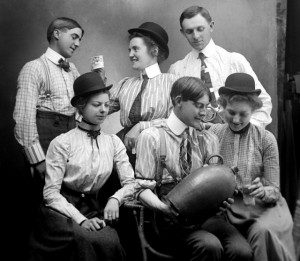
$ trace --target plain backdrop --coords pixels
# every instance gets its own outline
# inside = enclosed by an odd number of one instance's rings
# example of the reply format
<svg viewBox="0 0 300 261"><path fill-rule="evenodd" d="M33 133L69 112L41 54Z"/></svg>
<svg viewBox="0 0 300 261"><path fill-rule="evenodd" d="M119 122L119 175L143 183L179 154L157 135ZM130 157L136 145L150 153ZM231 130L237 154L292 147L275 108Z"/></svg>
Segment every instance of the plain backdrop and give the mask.
<svg viewBox="0 0 300 261"><path fill-rule="evenodd" d="M199 5L207 8L215 22L213 37L215 43L230 51L240 52L248 59L261 82L272 98L273 108L272 114L273 122L268 128L277 136L277 68L276 55L277 51L276 18L276 0L201 0L203 1L183 0L0 0L0 106L0 134L0 165L3 188L9 189L9 197L4 201L9 203L5 211L10 214L4 216L8 219L14 217L17 221L15 225L17 229L22 228L22 218L26 211L26 189L23 185L23 179L22 172L24 160L21 150L14 138L13 133L14 123L12 117L16 92L16 81L20 70L25 63L38 57L44 53L47 47L46 32L48 26L54 18L62 16L73 18L81 24L85 31L80 48L71 59L82 74L90 70L90 60L92 56L103 54L108 79L108 83L117 84L123 77L138 75L131 68L128 56L128 29L138 26L144 22L151 21L158 23L165 28L169 35L170 56L161 66L163 72L167 71L170 64L184 57L190 50L190 46L184 37L180 34L179 16L184 9L192 5ZM116 133L120 128L118 112L109 117L102 127L107 132ZM19 234L7 242L14 246L23 243Z"/></svg>

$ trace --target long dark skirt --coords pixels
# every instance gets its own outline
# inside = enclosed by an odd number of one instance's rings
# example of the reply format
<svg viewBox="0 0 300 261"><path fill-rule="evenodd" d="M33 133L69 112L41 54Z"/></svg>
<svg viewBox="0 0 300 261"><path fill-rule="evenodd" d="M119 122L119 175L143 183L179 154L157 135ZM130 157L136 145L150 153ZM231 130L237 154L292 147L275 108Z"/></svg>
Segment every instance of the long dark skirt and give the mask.
<svg viewBox="0 0 300 261"><path fill-rule="evenodd" d="M88 231L79 225L70 218L53 209L47 207L42 204L37 214L33 233L31 234L29 247L30 251L30 261L36 260L47 261L94 261L98 260L113 261L125 260L125 252L120 242L119 236L116 229L117 224L111 224L100 230L96 231ZM98 193L94 195L86 194L83 198L81 193L62 188L61 194L83 214L88 218L98 217L103 220L103 210L110 195L120 187L117 178L117 174L113 171L112 175Z"/></svg>
<svg viewBox="0 0 300 261"><path fill-rule="evenodd" d="M30 239L30 260L34 260L57 261L61 260L66 261L79 261L118 260L124 260L125 254L118 237L117 231L113 228L109 226L97 231L88 231L79 225L70 218L63 215L55 210L42 205L39 211L35 225L35 228Z"/></svg>

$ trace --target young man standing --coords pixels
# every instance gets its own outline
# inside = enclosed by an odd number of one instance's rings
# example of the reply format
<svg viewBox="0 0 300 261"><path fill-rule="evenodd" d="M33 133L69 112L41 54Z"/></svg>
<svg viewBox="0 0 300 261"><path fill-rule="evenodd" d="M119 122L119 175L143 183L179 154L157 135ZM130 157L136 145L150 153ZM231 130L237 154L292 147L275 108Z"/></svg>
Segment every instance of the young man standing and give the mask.
<svg viewBox="0 0 300 261"><path fill-rule="evenodd" d="M43 180L45 172L45 155L50 142L54 138L60 134L66 132L75 127L75 110L70 101L73 96L73 82L80 75L73 63L67 63L67 58L71 58L79 46L84 33L84 31L78 23L72 19L63 17L53 20L47 29L47 38L49 46L45 53L39 58L25 64L18 76L16 102L13 117L15 121L15 137L18 142L23 148L27 161L30 165L32 174L39 176L39 179Z"/></svg>
<svg viewBox="0 0 300 261"><path fill-rule="evenodd" d="M26 241L31 232L37 210L43 198L42 193L46 168L45 163L45 156L50 142L57 136L70 130L76 126L75 119L75 108L70 104L71 99L74 95L73 84L79 73L74 64L67 62L66 58L71 58L79 46L84 33L84 31L77 22L69 18L61 17L52 21L47 30L47 38L49 45L45 53L40 57L25 64L19 74L17 82L17 89L16 102L13 117L16 124L14 130L16 139L23 149L25 155L24 174L24 192L23 199L27 204L27 213L24 219L25 225L22 227Z"/></svg>
<svg viewBox="0 0 300 261"><path fill-rule="evenodd" d="M144 205L157 213L157 220L158 228L163 237L165 245L172 246L176 256L181 254L188 260L210 261L219 260L240 260L252 260L252 251L248 243L238 231L224 219L223 215L217 215L209 219L203 224L196 224L192 227L180 226L175 222L169 206L161 199L187 175L204 165L209 156L219 152L219 144L216 136L205 130L200 131L203 118L206 114L206 109L211 99L210 91L198 77L181 77L174 83L170 94L174 108L167 119L162 120L161 127L166 141L161 138L159 128L151 127L143 131L138 138L137 147L136 176L140 188L137 197ZM166 151L165 164L163 169L160 158L161 149L161 142L165 142ZM157 173L162 173L159 178Z"/></svg>
<svg viewBox="0 0 300 261"><path fill-rule="evenodd" d="M169 72L176 75L177 77L188 76L200 77L206 84L209 87L213 97L211 104L213 107L217 107L216 101L219 96L218 89L224 85L226 79L230 74L238 72L243 72L251 75L255 80L256 89L261 89L262 91L260 97L263 103L263 107L252 115L251 122L264 127L271 123L272 120L270 115L272 108L271 98L258 79L250 64L243 55L233 52L229 52L214 43L211 35L214 29L214 22L209 13L205 8L197 6L191 6L183 11L180 18L181 33L187 40L192 48L192 51L186 55L184 59L178 61L170 66Z"/></svg>

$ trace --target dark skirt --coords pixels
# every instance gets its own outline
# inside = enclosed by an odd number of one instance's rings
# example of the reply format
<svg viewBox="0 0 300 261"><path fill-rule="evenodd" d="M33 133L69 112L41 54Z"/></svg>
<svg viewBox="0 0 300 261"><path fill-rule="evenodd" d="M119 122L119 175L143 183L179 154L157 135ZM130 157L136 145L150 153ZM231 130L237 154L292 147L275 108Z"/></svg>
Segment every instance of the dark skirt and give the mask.
<svg viewBox="0 0 300 261"><path fill-rule="evenodd" d="M30 238L30 261L36 260L47 261L97 261L101 260L110 261L120 261L125 260L125 251L121 245L118 233L114 224L109 225L97 231L89 231L82 227L70 218L51 208L41 205L39 210L37 216L33 232ZM104 196L105 193L94 195L83 194L63 188L61 192L69 202L75 206L80 212L88 218L98 217L103 220L103 210L108 198L101 201L98 196Z"/></svg>

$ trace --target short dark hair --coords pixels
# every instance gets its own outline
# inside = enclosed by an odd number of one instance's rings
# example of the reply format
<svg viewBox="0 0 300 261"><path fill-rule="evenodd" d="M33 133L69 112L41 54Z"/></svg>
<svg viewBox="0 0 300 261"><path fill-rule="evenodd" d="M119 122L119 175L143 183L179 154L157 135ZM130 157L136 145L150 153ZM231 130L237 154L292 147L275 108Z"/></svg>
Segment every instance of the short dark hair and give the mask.
<svg viewBox="0 0 300 261"><path fill-rule="evenodd" d="M160 63L167 59L167 51L151 37L151 36L136 32L133 33L129 35L129 40L131 40L134 38L138 37L143 39L145 43L148 48L149 52L153 57L155 56L154 52L154 48L156 47L158 48L158 52L157 59L158 63Z"/></svg>
<svg viewBox="0 0 300 261"><path fill-rule="evenodd" d="M252 109L252 111L254 111L262 107L263 104L262 103L261 99L255 94L241 94L233 93L229 93L227 94L221 94L218 100L218 103L225 109L228 104L232 104L234 102L246 102Z"/></svg>
<svg viewBox="0 0 300 261"><path fill-rule="evenodd" d="M64 17L60 17L55 19L50 23L50 24L47 30L47 39L49 43L50 43L54 30L58 29L61 30L68 29L68 30L76 28L80 28L82 32L82 36L84 35L84 31L82 27L80 26L78 22L70 18Z"/></svg>
<svg viewBox="0 0 300 261"><path fill-rule="evenodd" d="M206 19L208 23L211 23L212 21L212 19L208 10L203 7L197 6L191 6L187 8L182 12L182 13L179 20L180 21L180 25L182 28L182 23L184 19L188 19L192 18L198 14L200 14Z"/></svg>
<svg viewBox="0 0 300 261"><path fill-rule="evenodd" d="M200 78L188 76L186 76L178 79L174 82L170 94L173 105L175 106L175 101L176 97L181 96L182 100L185 101L191 100L196 102L206 94L209 98L210 102L212 98L210 90Z"/></svg>
<svg viewBox="0 0 300 261"><path fill-rule="evenodd" d="M77 108L78 111L81 116L82 114L82 112L89 100L93 95L102 93L107 94L110 98L110 94L109 90L105 89L107 90L101 90L98 92L89 94L84 96L78 97L78 99L77 99L74 107Z"/></svg>

